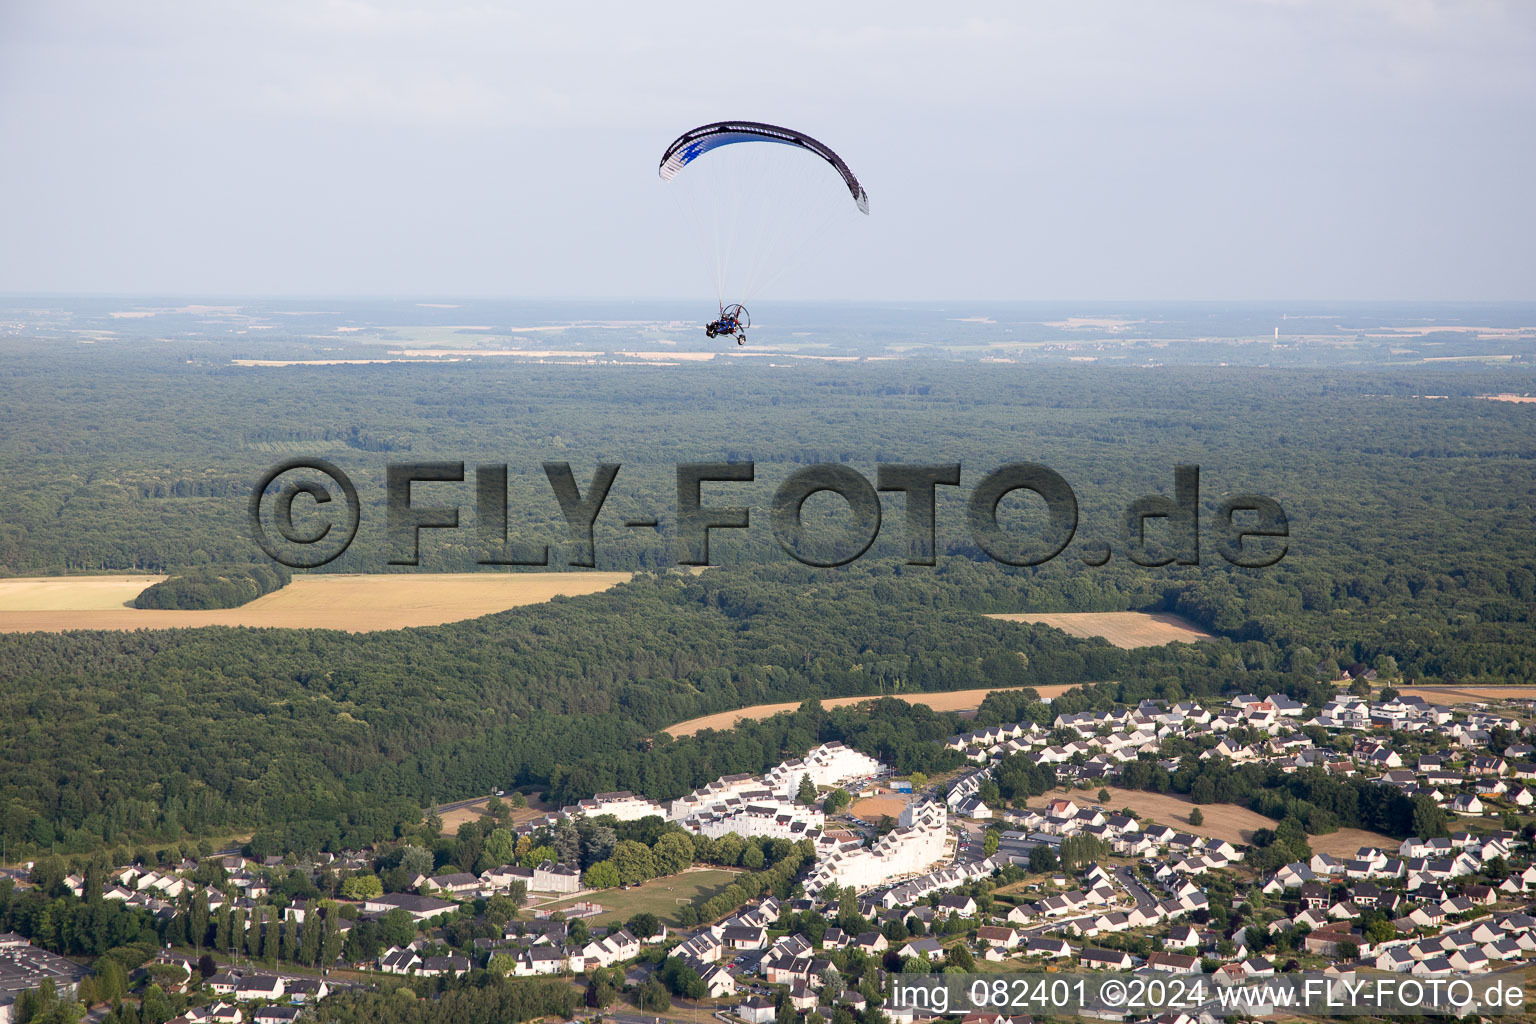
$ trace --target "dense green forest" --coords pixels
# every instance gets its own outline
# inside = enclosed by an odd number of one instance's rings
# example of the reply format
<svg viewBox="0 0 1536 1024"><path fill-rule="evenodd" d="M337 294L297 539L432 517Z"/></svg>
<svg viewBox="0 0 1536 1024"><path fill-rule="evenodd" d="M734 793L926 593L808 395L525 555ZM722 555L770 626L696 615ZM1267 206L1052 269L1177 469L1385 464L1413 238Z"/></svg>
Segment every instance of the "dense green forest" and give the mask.
<svg viewBox="0 0 1536 1024"><path fill-rule="evenodd" d="M802 716L678 742L658 730L703 713L768 701L1017 683L1116 682L1073 699L1092 701L1280 687L1303 694L1335 665L1391 659L1408 679L1503 684L1536 680L1536 516L1536 408L1472 398L1526 382L1519 369L1004 366L934 360L776 366L750 360L682 367L463 364L236 368L207 342L169 339L154 345L11 342L0 370L1 570L14 574L137 569L202 575L269 565L246 531L249 487L272 463L295 454L329 458L353 476L363 497L363 529L352 549L324 571L386 571L383 469L393 459L507 463L510 536L552 545L557 568L571 550L542 462L567 461L584 488L599 461L624 465L596 528L597 567L652 569L613 591L441 627L365 635L244 629L0 636L0 830L9 856L55 848L62 854L256 830L266 843L330 849L394 835L428 804L511 786L537 787L561 802L619 787L667 798L726 772L758 770L821 739L848 738L910 769L933 764L945 716ZM865 559L838 570L808 570L780 553L766 520L773 489L788 471L817 461L847 464L873 481L878 463L961 461L963 487L939 487L937 567L905 566L902 496L887 495L881 539ZM1081 504L1077 542L1052 563L1018 570L988 561L964 530L964 499L982 473L1008 461L1041 461L1069 479ZM753 529L717 531L711 547L721 567L694 577L671 571L677 462L754 460L754 483L709 485L708 502L752 505ZM1126 560L1120 512L1140 495L1172 492L1175 464L1201 466L1202 564L1144 569ZM983 617L984 611L1176 610L1221 637L1207 644L1132 651ZM1287 557L1269 569L1237 570L1215 556L1216 508L1226 495L1249 492L1279 500L1291 523ZM423 570L477 568L473 482L425 485L427 500L458 502L463 529L423 533ZM1008 530L1038 527L1040 510L1014 496L1000 510ZM1079 557L1100 540L1118 553L1098 569ZM813 498L810 516L835 530L842 514ZM659 532L623 529L629 516L659 515Z"/></svg>
<svg viewBox="0 0 1536 1024"><path fill-rule="evenodd" d="M537 1017L569 1018L576 1007L577 992L568 984L556 979L527 979L513 980L477 976L473 981L451 987L440 999L420 999L407 986L388 992L343 992L324 1001L314 1019L322 1024L490 1024L524 1021Z"/></svg>
<svg viewBox="0 0 1536 1024"><path fill-rule="evenodd" d="M134 607L144 609L209 609L238 607L286 585L291 579L291 574L285 566L276 564L247 566L230 569L196 568L187 570L148 587L134 599Z"/></svg>
<svg viewBox="0 0 1536 1024"><path fill-rule="evenodd" d="M774 489L788 471L817 461L847 464L873 480L877 463L963 463L962 487L939 487L939 549L959 558L979 554L964 528L964 497L982 474L1008 461L1042 462L1067 478L1080 501L1079 543L1120 542L1120 511L1142 494L1171 492L1175 464L1199 464L1207 535L1223 496L1258 492L1279 500L1292 523L1291 562L1373 578L1529 569L1533 475L1533 407L1470 397L1530 386L1531 371L1447 369L1273 370L1258 367L1002 366L918 359L883 363L768 366L749 360L672 367L513 365L487 360L441 365L238 367L207 342L165 340L155 346L8 341L0 372L0 460L8 479L0 522L0 570L14 574L269 564L249 535L245 501L258 476L285 457L312 456L331 460L356 480L364 509L359 540L326 571L389 571L384 514L384 466L394 460L507 464L510 536L552 544L556 568L570 555L565 524L541 464L565 460L584 488L600 461L623 465L597 524L598 569L670 564L677 462L752 459L757 481L707 487L709 500L753 507L754 528L716 533L717 561L783 560L765 520ZM460 504L461 529L423 533L423 569L475 569L482 554L474 531L475 484L419 486L426 499ZM901 497L889 494L879 552L903 553ZM660 534L627 530L619 523L632 516L659 516ZM1011 497L1003 514L1030 523L1030 505ZM1218 573L1223 567L1209 542L1204 552Z"/></svg>
<svg viewBox="0 0 1536 1024"><path fill-rule="evenodd" d="M1159 665L1158 673L1197 671L1242 658L1231 644L1131 652L932 604L936 580L986 579L992 567L960 561L936 574L877 564L850 570L831 585L807 568L721 569L701 576L649 575L608 593L550 603L450 626L374 634L228 629L0 637L0 757L5 760L3 826L8 843L81 850L142 835L169 842L183 835L280 823L309 831L293 840L308 848L368 841L418 817L420 804L517 784L547 785L562 800L620 787L671 797L722 773L766 767L789 748L739 742L673 753L655 730L699 714L765 701L910 689L956 689L999 681L1057 682L1108 677L1135 664ZM897 623L889 615L898 602L912 612ZM1025 651L1030 664L1004 654L1011 649Z"/></svg>
<svg viewBox="0 0 1536 1024"><path fill-rule="evenodd" d="M927 571L883 562L853 567L830 579L801 567L722 568L700 576L647 575L610 592L443 627L374 634L228 629L0 637L0 755L4 760L3 831L10 849L54 847L65 853L138 840L162 842L234 829L274 829L273 848L334 849L393 835L426 804L514 785L542 786L561 802L620 787L668 798L727 772L758 771L821 740L843 737L908 769L931 767L935 739L959 727L953 720L903 721L883 735L880 716L866 722L830 715L813 729L789 718L676 742L655 733L665 725L713 711L773 700L1002 684L1117 680L1117 684L1059 698L1056 711L1112 701L1278 687L1301 693L1316 685L1316 660L1369 660L1392 647L1341 644L1323 628L1303 646L1251 638L1127 651L1050 629L989 620L970 608L1028 601L1029 588L995 566L961 560ZM1530 657L1528 650L1456 642L1477 632L1464 628L1431 645L1424 664Z"/></svg>

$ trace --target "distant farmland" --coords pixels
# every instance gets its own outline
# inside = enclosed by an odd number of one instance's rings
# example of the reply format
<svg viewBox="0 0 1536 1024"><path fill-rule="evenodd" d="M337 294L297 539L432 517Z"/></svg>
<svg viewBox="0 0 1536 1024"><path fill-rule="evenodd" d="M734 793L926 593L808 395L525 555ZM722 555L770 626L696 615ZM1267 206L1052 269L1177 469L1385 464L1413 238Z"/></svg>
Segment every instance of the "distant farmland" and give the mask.
<svg viewBox="0 0 1536 1024"><path fill-rule="evenodd" d="M1082 612L1078 613L1016 613L994 614L987 617L1004 621L1043 624L1082 638L1100 637L1117 647L1132 648L1163 645L1174 642L1191 642L1214 639L1213 635L1205 632L1186 620L1170 613L1116 612Z"/></svg>
<svg viewBox="0 0 1536 1024"><path fill-rule="evenodd" d="M493 573L450 574L339 574L298 576L287 586L238 608L202 611L142 610L124 606L142 589L164 577L60 577L43 586L38 579L0 580L0 632L151 629L220 626L333 629L360 632L438 625L486 615L563 596L578 596L606 590L632 577L622 572Z"/></svg>

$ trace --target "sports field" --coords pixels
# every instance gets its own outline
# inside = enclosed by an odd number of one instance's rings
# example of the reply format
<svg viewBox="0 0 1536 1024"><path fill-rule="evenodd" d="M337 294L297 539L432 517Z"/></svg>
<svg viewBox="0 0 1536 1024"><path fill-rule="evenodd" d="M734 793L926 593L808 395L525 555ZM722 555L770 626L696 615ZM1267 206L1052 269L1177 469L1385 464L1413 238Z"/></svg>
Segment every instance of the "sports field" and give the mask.
<svg viewBox="0 0 1536 1024"><path fill-rule="evenodd" d="M1044 624L1081 638L1100 637L1117 647L1132 648L1163 645L1174 642L1190 642L1213 639L1212 635L1201 630L1186 620L1170 613L1119 612L1082 612L1078 613L1018 613L994 614L987 617L1005 621Z"/></svg>
<svg viewBox="0 0 1536 1024"><path fill-rule="evenodd" d="M360 574L296 576L287 586L238 608L202 611L142 610L122 606L146 586L164 577L61 577L45 586L35 579L0 580L0 632L182 628L212 625L281 628L314 628L361 632L445 624L546 601L558 596L578 596L605 590L631 578L628 572L561 572L557 573Z"/></svg>
<svg viewBox="0 0 1536 1024"><path fill-rule="evenodd" d="M718 868L694 868L675 875L650 880L629 890L617 889L601 890L555 902L539 905L543 909L556 909L569 903L583 901L595 902L603 906L605 913L589 919L589 923L623 922L638 912L648 911L670 927L679 927L677 913L684 905L711 898L730 885L737 872Z"/></svg>
<svg viewBox="0 0 1536 1024"><path fill-rule="evenodd" d="M675 737L688 736L705 729L727 730L744 720L758 720L797 709L803 701L793 701L757 705L695 718L667 728L666 732ZM987 694L1000 690L1015 689L1019 687L1000 687L926 693L898 693L887 695L914 704L921 704L939 711L965 711L977 709ZM879 695L860 696L821 699L823 707L839 707L879 699ZM1082 684L1059 684L1034 687L1042 697L1055 697Z"/></svg>

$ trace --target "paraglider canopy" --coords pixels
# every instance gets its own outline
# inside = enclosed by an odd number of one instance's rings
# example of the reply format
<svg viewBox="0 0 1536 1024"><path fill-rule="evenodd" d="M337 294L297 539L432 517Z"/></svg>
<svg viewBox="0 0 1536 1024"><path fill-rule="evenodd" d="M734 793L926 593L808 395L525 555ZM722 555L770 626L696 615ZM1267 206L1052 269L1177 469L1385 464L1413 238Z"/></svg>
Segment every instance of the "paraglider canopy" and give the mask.
<svg viewBox="0 0 1536 1024"><path fill-rule="evenodd" d="M705 262L712 269L721 317L706 327L708 337L728 336L743 344L749 321L740 303L749 302L810 252L827 258L815 245L821 236L836 225L850 223L869 213L868 195L845 161L827 146L802 132L763 122L732 120L703 125L682 134L665 149L659 167L660 177L692 228ZM834 186L839 177L855 204L850 210L844 192ZM771 143L775 145L741 145L737 143Z"/></svg>
<svg viewBox="0 0 1536 1024"><path fill-rule="evenodd" d="M842 177L861 213L869 214L869 202L867 193L843 160L827 146L801 132L769 124L749 121L721 121L695 128L678 137L664 152L659 169L660 178L670 180L685 166L704 153L722 146L746 142L770 142L799 147L813 153L831 165Z"/></svg>

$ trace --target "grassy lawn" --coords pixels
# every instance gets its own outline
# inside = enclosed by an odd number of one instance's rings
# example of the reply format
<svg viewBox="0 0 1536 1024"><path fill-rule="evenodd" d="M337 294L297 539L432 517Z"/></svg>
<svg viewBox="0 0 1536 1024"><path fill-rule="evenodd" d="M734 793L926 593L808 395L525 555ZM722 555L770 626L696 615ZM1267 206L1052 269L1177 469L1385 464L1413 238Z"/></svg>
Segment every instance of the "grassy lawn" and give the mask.
<svg viewBox="0 0 1536 1024"><path fill-rule="evenodd" d="M588 922L605 924L616 921L623 922L636 913L648 911L670 927L678 926L677 912L682 906L702 899L707 900L725 889L739 872L729 870L709 868L687 871L677 875L654 879L630 890L612 889L585 896L542 905L546 909L558 909L573 902L588 901L596 902L605 908L605 912Z"/></svg>
<svg viewBox="0 0 1536 1024"><path fill-rule="evenodd" d="M1002 961L990 961L983 958L978 954L975 958L975 973L1043 973L1048 969L1047 965L1059 968L1057 961L1046 961L1038 959L1027 960L1021 957L1012 956Z"/></svg>

